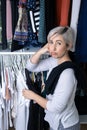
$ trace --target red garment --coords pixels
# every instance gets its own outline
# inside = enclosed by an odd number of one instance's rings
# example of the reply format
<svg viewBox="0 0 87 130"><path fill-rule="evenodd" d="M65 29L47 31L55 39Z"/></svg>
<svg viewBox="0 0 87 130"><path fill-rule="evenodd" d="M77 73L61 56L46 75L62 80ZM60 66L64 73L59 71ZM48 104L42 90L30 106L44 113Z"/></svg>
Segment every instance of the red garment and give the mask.
<svg viewBox="0 0 87 130"><path fill-rule="evenodd" d="M72 1L68 0L56 0L56 17L57 15L56 22L57 25L65 26L69 25L69 16L70 6L70 2Z"/></svg>

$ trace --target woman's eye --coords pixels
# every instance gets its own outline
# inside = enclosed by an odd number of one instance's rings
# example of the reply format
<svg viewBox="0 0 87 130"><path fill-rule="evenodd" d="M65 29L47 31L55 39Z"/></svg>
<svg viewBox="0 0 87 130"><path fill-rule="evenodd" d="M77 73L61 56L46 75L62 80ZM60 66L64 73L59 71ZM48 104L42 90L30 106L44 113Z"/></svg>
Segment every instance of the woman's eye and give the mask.
<svg viewBox="0 0 87 130"><path fill-rule="evenodd" d="M57 45L61 45L61 42L56 42Z"/></svg>

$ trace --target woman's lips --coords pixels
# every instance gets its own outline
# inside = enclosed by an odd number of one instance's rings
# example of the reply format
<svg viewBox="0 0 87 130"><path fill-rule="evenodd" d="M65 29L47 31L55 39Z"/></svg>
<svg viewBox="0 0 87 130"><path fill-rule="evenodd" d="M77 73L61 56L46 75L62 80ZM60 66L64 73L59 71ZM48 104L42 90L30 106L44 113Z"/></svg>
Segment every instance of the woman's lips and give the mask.
<svg viewBox="0 0 87 130"><path fill-rule="evenodd" d="M51 52L51 55L56 55L56 53L55 52Z"/></svg>

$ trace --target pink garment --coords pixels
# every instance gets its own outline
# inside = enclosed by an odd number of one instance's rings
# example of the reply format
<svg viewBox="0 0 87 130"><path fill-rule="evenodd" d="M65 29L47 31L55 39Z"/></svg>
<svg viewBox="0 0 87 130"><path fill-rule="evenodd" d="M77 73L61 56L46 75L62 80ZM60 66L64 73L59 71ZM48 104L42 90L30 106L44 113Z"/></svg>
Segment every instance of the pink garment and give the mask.
<svg viewBox="0 0 87 130"><path fill-rule="evenodd" d="M11 4L10 0L6 0L6 30L7 40L13 39L12 38L12 19L11 8Z"/></svg>

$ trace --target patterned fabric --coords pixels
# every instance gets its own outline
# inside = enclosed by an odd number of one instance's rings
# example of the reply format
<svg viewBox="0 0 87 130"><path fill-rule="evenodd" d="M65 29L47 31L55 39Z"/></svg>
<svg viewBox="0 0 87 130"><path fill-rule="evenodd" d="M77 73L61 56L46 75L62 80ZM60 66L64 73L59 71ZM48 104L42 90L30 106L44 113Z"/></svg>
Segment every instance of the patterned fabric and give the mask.
<svg viewBox="0 0 87 130"><path fill-rule="evenodd" d="M36 6L35 10L29 10L30 14L30 18L32 27L34 33L37 32L38 34L39 29L40 15L40 5L39 0L36 1Z"/></svg>
<svg viewBox="0 0 87 130"><path fill-rule="evenodd" d="M19 0L13 1L15 0L11 0L11 4L12 14L12 29L13 35L14 37L15 28L17 24L18 18L18 6ZM13 39L12 39L11 52L21 49L25 46L22 45L19 45L19 41L17 41Z"/></svg>
<svg viewBox="0 0 87 130"><path fill-rule="evenodd" d="M36 2L36 7L34 11L33 12L35 25L36 26L36 30L38 33L39 29L40 17L40 1L38 0Z"/></svg>
<svg viewBox="0 0 87 130"><path fill-rule="evenodd" d="M21 41L26 41L28 38L28 20L26 8L23 8L19 7L19 17L16 29L15 30L14 36L14 40Z"/></svg>
<svg viewBox="0 0 87 130"><path fill-rule="evenodd" d="M26 46L29 47L31 45L35 47L38 46L37 33L34 33L31 25L30 14L29 10L28 13L28 40L26 42Z"/></svg>
<svg viewBox="0 0 87 130"><path fill-rule="evenodd" d="M27 4L27 8L30 10L35 10L36 6L36 0L28 0Z"/></svg>
<svg viewBox="0 0 87 130"><path fill-rule="evenodd" d="M27 2L27 0L19 0L19 4L22 4Z"/></svg>

